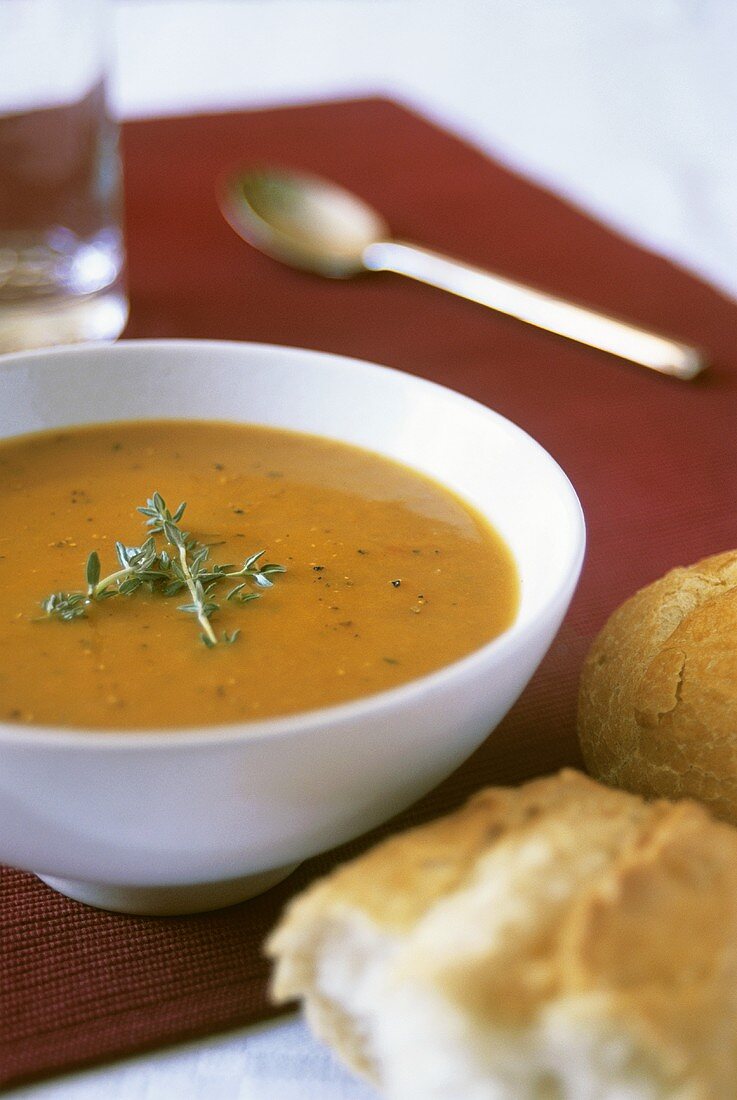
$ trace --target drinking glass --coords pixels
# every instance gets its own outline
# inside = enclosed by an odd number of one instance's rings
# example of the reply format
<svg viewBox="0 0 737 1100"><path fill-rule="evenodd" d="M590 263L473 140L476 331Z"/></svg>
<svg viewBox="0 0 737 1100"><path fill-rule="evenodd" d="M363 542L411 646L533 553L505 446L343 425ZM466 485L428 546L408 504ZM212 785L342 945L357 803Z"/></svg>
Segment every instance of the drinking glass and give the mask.
<svg viewBox="0 0 737 1100"><path fill-rule="evenodd" d="M0 0L0 352L76 341L113 339L121 333L127 318L127 302L123 281L123 249L120 212L121 182L117 127L107 111L106 88L112 9L107 0Z"/></svg>

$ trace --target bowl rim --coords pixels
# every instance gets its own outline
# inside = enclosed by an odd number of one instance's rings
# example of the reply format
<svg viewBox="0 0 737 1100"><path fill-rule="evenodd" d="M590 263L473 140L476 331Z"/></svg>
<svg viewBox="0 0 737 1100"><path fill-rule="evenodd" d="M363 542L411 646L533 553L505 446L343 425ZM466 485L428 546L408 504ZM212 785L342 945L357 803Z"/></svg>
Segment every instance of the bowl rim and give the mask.
<svg viewBox="0 0 737 1100"><path fill-rule="evenodd" d="M330 359L334 365L375 370L439 392L445 398L494 419L554 467L571 521L572 553L557 586L540 605L533 619L521 625L516 618L504 632L467 655L396 687L340 703L281 716L225 724L143 729L100 729L92 727L14 724L0 721L0 745L9 744L17 748L39 745L100 751L154 749L170 750L179 745L213 747L240 741L254 743L268 739L307 734L314 728L379 717L381 713L414 703L427 689L442 691L445 682L474 673L477 666L486 666L489 673L503 660L523 649L540 622L561 600L565 607L573 594L582 568L586 546L586 527L581 503L568 476L549 452L518 424L477 400L451 388L418 375L356 357L296 346L260 342L187 338L156 338L72 344L0 354L0 376L37 360L62 359L70 355L121 354L129 351L170 349L251 351L269 355L297 354L306 358ZM100 425L114 421L99 420Z"/></svg>

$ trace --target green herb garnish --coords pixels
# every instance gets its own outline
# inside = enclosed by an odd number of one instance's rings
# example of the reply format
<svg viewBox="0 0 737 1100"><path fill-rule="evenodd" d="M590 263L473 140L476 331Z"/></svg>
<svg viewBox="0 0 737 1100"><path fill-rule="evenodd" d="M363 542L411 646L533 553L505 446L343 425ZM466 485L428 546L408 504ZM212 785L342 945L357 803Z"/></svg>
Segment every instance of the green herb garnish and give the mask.
<svg viewBox="0 0 737 1100"><path fill-rule="evenodd" d="M96 550L89 554L86 565L86 591L52 593L41 604L46 616L68 622L85 616L90 604L114 597L130 595L142 586L168 597L187 590L190 598L179 610L194 615L201 629L200 639L208 647L235 642L241 631L224 632L219 640L209 620L221 607L213 598L214 590L225 581L238 577L238 583L227 592L225 599L234 603L247 603L261 594L251 588L251 583L261 589L272 587L272 575L285 572L285 567L271 563L260 563L265 551L260 551L248 557L239 569L230 564L213 564L209 562L210 547L197 541L179 526L186 507L183 501L172 514L158 491L138 511L146 517L149 536L141 546L127 546L118 540L115 547L120 568L101 579L101 563ZM165 543L163 547L157 543L157 535Z"/></svg>

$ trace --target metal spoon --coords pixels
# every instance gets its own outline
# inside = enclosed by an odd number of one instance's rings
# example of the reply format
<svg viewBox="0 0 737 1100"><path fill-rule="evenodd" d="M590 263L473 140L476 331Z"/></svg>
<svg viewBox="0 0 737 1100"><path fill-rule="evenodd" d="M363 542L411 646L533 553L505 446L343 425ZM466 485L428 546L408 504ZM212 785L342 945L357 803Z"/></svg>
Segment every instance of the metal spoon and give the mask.
<svg viewBox="0 0 737 1100"><path fill-rule="evenodd" d="M226 181L218 195L223 214L237 233L262 251L293 266L334 278L346 278L365 271L389 271L407 276L507 314L528 323L674 377L689 381L707 365L702 354L695 348L542 292L415 245L392 239L387 224L371 207L349 192L328 181L313 176L282 170L264 168L241 172Z"/></svg>

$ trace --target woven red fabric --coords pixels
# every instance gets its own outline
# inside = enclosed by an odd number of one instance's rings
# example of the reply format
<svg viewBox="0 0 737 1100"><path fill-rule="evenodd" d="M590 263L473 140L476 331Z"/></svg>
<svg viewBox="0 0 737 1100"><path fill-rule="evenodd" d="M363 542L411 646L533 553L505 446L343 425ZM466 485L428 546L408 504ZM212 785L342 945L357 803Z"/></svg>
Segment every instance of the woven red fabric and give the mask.
<svg viewBox="0 0 737 1100"><path fill-rule="evenodd" d="M737 307L687 274L632 245L418 117L386 101L366 100L260 112L134 122L124 127L132 317L126 336L230 338L301 345L371 359L440 381L494 407L536 436L564 466L579 491L588 520L589 552L580 588L563 629L533 682L500 728L459 772L391 827L417 822L457 805L468 793L486 784L513 782L579 761L574 730L576 683L583 655L595 631L620 600L670 567L737 544ZM291 879L261 898L218 913L187 918L137 919L97 912L62 898L28 875L7 869L0 880L0 1079L6 1082L269 1016L260 943L290 895L337 860L370 842L366 839L304 865ZM231 165L260 161L294 165L333 177L381 208L397 234L673 333L710 349L715 366L695 384L675 382L529 328L467 303L389 275L333 283L283 269L241 243L220 217L213 194L213 180Z"/></svg>

